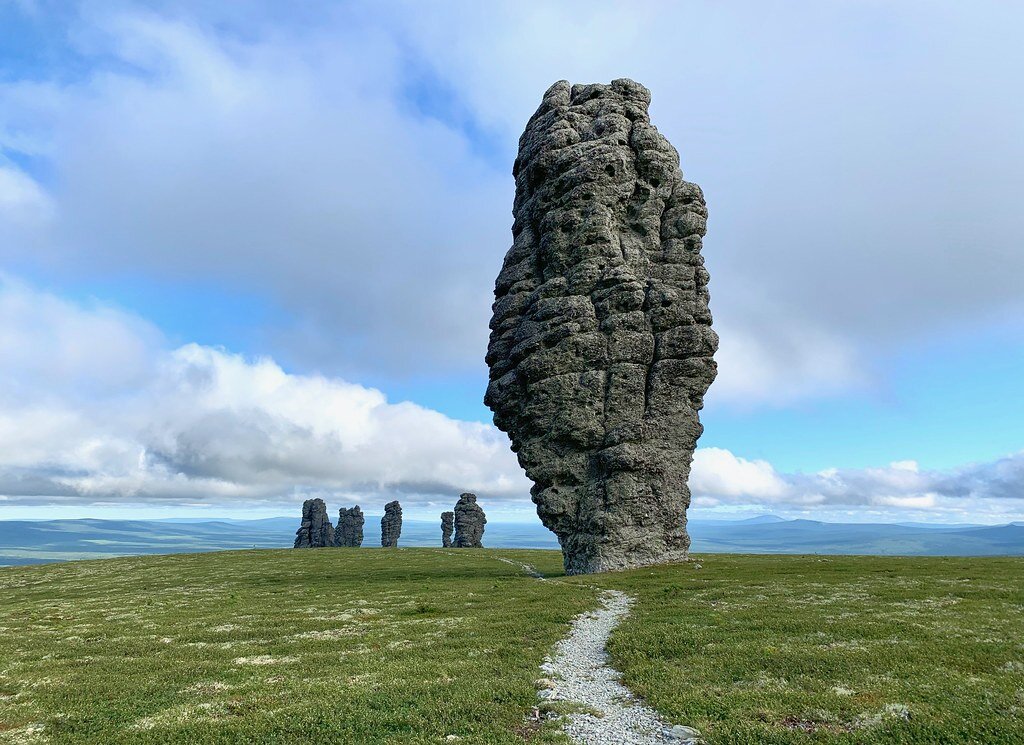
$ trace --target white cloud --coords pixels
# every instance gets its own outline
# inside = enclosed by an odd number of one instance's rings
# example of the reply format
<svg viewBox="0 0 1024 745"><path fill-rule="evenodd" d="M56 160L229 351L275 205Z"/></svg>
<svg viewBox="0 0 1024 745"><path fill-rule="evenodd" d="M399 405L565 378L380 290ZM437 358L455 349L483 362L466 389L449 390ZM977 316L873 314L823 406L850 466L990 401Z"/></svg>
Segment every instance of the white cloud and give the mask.
<svg viewBox="0 0 1024 745"><path fill-rule="evenodd" d="M365 495L370 505L398 492L414 502L470 490L494 500L523 499L529 488L504 437L490 425L458 421L412 403L389 403L380 391L323 376L289 374L269 359L249 360L222 350L190 344L171 351L163 348L155 331L141 320L109 308L79 306L9 280L0 286L0 377L6 385L0 424L0 491L9 503L108 501L195 503L280 503L310 493ZM84 386L92 386L92 395L82 396Z"/></svg>
<svg viewBox="0 0 1024 745"><path fill-rule="evenodd" d="M189 343L173 350L153 326L128 313L100 305L70 302L6 276L0 284L0 496L5 505L149 504L150 508L203 505L280 507L313 494L337 500L358 500L371 509L397 494L413 511L470 489L506 514L529 513L529 484L509 449L507 438L490 425L460 421L410 402L390 403L382 392L333 377L288 373L271 359L247 359L224 350ZM812 474L778 472L768 461L747 459L719 447L696 450L690 482L695 507L739 507L819 513L845 508L949 515L975 519L983 514L1015 517L1006 504L1024 500L1024 450L995 461L943 471L926 471L907 459L880 468L828 469Z"/></svg>
<svg viewBox="0 0 1024 745"><path fill-rule="evenodd" d="M750 461L721 448L699 448L695 453L690 482L695 506L718 507L731 505L759 509L809 510L808 515L830 513L845 507L855 507L864 512L875 510L896 514L900 511L952 515L974 519L1004 513L1020 516L1024 509L997 504L1002 500L1024 500L1024 450L990 463L972 464L949 470L921 470L916 462L908 460L894 462L885 467L854 469L829 468L813 474L777 472L771 464L762 460Z"/></svg>
<svg viewBox="0 0 1024 745"><path fill-rule="evenodd" d="M463 135L403 105L400 92L405 82L401 52L393 39L364 27L335 27L294 39L285 33L240 40L192 22L147 14L97 14L79 32L83 45L124 63L63 87L0 85L1 133L30 130L58 173L53 231L45 236L50 271L80 278L126 270L186 283L196 277L270 299L297 323L278 329L278 351L309 366L337 370L461 370L482 365L493 276L506 249L510 193L504 177L475 159ZM0 255L25 260L24 242L0 244ZM19 141L0 142L0 148L19 148Z"/></svg>
<svg viewBox="0 0 1024 745"><path fill-rule="evenodd" d="M714 500L741 498L747 500L752 498L770 500L785 496L786 484L767 461L759 460L753 461L738 457L726 449L711 447L696 449L690 479L690 487L693 493Z"/></svg>
<svg viewBox="0 0 1024 745"><path fill-rule="evenodd" d="M50 214L35 236L0 241L0 256L80 278L127 270L187 284L197 278L268 299L287 316L269 351L277 358L341 374L480 372L492 282L509 240L510 164L521 127L555 77L594 82L630 74L653 88L653 120L679 147L686 173L704 186L712 213L706 253L722 343L720 375L708 403L777 404L840 393L869 382L877 361L915 339L970 327L997 316L1020 317L1024 222L1014 196L1021 188L1023 112L1011 95L1024 67L1016 36L1020 10L996 5L981 13L954 3L896 8L854 3L795 4L783 13L762 4L686 7L677 4L567 3L305 3L301 12L261 2L243 12L209 3L152 1L144 6L102 1L83 4L70 32L77 74L0 84L0 150L32 155L54 174L49 194L8 168L19 213Z"/></svg>
<svg viewBox="0 0 1024 745"><path fill-rule="evenodd" d="M803 399L827 396L846 392L868 384L869 378L852 343L819 328L809 327L798 319L770 316L742 319L736 327L723 323L716 323L720 336L720 347L716 357L719 373L707 397L712 402L724 402L746 406L764 404L783 406Z"/></svg>
<svg viewBox="0 0 1024 745"><path fill-rule="evenodd" d="M53 205L51 199L35 180L17 168L0 164L0 228L4 228L4 232L14 229L40 228L46 224L53 214Z"/></svg>
<svg viewBox="0 0 1024 745"><path fill-rule="evenodd" d="M52 295L38 292L15 279L0 273L0 359L6 383L0 397L10 405L29 396L87 397L99 393L115 392L139 382L152 374L153 349L160 342L160 333L155 327L131 314L98 304L82 307Z"/></svg>

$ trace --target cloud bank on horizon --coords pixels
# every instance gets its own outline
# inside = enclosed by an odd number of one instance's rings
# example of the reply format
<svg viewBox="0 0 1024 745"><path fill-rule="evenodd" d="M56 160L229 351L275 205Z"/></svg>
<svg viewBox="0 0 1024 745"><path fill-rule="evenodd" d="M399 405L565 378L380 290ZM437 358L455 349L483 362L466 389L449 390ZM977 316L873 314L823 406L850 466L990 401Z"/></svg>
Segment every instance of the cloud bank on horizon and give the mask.
<svg viewBox="0 0 1024 745"><path fill-rule="evenodd" d="M0 281L0 377L10 384L0 396L0 506L144 504L181 507L278 508L316 494L334 505L355 500L374 509L397 495L414 513L446 503L463 490L479 493L499 515L512 516L528 512L529 483L516 463L504 435L488 424L460 421L410 402L390 403L380 391L325 376L287 373L269 358L249 360L228 351L192 344L170 349L159 331L141 319L109 307L76 305L7 278ZM698 448L690 481L697 507L740 506L777 510L851 510L868 516L893 508L963 517L963 500L994 515L1016 515L1024 498L1024 453L947 472L923 472L912 462L896 462L885 468L830 470L813 474L779 473L767 461L747 460L721 448Z"/></svg>
<svg viewBox="0 0 1024 745"><path fill-rule="evenodd" d="M1024 214L1016 203L1024 185L1024 103L1012 94L1024 71L1017 33L1024 11L996 3L983 12L956 2L889 7L853 2L795 4L785 11L755 3L710 5L589 3L585 15L572 3L374 2L246 5L179 1L58 3L38 0L0 5L0 56L7 72L0 81L0 388L0 505L278 503L316 493L423 502L471 488L525 514L528 486L503 436L491 427L410 403L390 403L380 389L344 381L481 379L493 278L509 243L510 167L520 130L550 82L634 77L654 90L653 120L681 150L684 172L707 192L712 221L706 251L721 352L708 412L778 411L797 417L805 406L884 386L893 359L914 343L945 343L1006 325L1021 339ZM983 462L923 470L905 462L914 452L893 452L887 467L777 470L770 462L717 446L699 449L692 478L697 505L722 510L735 507L1017 519L1024 516L1021 440L1009 437ZM210 324L225 315L245 332L200 342L184 322L199 285L223 297L257 297L265 312L251 320L211 300L200 310ZM183 298L157 318L122 308L121 291L131 285L168 287Z"/></svg>

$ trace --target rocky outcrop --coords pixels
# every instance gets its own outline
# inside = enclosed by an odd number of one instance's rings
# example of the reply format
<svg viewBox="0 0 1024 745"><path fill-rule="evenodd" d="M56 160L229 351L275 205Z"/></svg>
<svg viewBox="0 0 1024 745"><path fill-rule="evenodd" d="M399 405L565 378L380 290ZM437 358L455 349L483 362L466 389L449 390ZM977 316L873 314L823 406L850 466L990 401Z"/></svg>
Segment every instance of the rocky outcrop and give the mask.
<svg viewBox="0 0 1024 745"><path fill-rule="evenodd" d="M452 546L452 536L454 525L454 512L451 511L441 512L441 524L442 546L448 548Z"/></svg>
<svg viewBox="0 0 1024 745"><path fill-rule="evenodd" d="M397 547L402 525L402 509L400 504L397 500L385 504L385 513L381 520L381 543L382 547Z"/></svg>
<svg viewBox="0 0 1024 745"><path fill-rule="evenodd" d="M360 547L363 541L364 515L360 507L357 505L348 509L342 507L339 511L339 516L337 526L335 530L335 545L341 547Z"/></svg>
<svg viewBox="0 0 1024 745"><path fill-rule="evenodd" d="M690 498L687 483L695 443L702 431L697 415L716 372L713 356L719 340L711 328L707 274L700 252L708 214L700 188L682 179L677 152L648 120L649 90L624 78L605 85L553 84L525 129L513 171L516 181L513 242L496 282L489 352L490 381L485 399L498 427L509 434L520 463L534 483L531 493L543 523L559 537L567 572L574 574L632 567L686 558L689 545L685 517Z"/></svg>
<svg viewBox="0 0 1024 745"><path fill-rule="evenodd" d="M306 499L302 508L302 517L300 527L297 531L294 543L295 548L327 547L334 545L334 529L328 517L326 505L322 499Z"/></svg>
<svg viewBox="0 0 1024 745"><path fill-rule="evenodd" d="M483 510L477 503L477 496L471 493L462 493L454 509L454 520L455 534L453 546L457 548L477 548L482 547L482 539L486 518Z"/></svg>

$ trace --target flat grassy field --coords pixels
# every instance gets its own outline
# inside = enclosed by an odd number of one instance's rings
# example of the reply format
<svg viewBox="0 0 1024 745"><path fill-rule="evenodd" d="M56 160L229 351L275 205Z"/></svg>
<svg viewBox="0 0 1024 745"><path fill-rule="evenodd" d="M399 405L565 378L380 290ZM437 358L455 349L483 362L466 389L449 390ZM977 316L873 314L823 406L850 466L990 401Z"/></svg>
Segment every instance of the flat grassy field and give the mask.
<svg viewBox="0 0 1024 745"><path fill-rule="evenodd" d="M805 743L1024 744L1024 559L709 555L697 558L703 568L665 567L602 577L602 583L637 595L641 602L613 637L610 651L615 667L624 672L624 682L668 718L697 726L709 743L764 745Z"/></svg>
<svg viewBox="0 0 1024 745"><path fill-rule="evenodd" d="M539 725L525 720L537 701L534 686L541 660L577 614L596 605L597 587L619 588L639 598L634 611L612 638L611 655L626 683L671 720L701 728L707 743L1024 743L1024 559L965 559L706 555L694 563L591 577L563 578L560 555L551 551L325 549L248 551L126 558L0 569L0 743L445 743L543 743L564 742L556 724ZM530 563L552 579L541 583L499 559Z"/></svg>

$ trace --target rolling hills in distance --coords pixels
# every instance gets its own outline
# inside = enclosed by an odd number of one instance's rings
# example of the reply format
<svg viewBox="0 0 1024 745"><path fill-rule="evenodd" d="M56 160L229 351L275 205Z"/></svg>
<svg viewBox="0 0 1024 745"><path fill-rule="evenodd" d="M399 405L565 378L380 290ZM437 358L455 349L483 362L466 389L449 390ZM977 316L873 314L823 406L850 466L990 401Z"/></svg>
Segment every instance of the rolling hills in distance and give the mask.
<svg viewBox="0 0 1024 745"><path fill-rule="evenodd" d="M954 525L851 523L833 523L802 519L788 520L770 514L743 520L691 519L692 553L827 554L934 556L1024 556L1024 524L986 525L958 524ZM231 549L278 548L291 546L299 520L297 516L256 519L200 519L124 520L95 519L37 520L0 520L0 566L132 555L200 552ZM556 537L539 524L492 521L487 526L483 544L492 548L558 548ZM440 534L438 521L405 519L400 544L406 547L440 546ZM379 516L367 516L363 547L379 547Z"/></svg>

